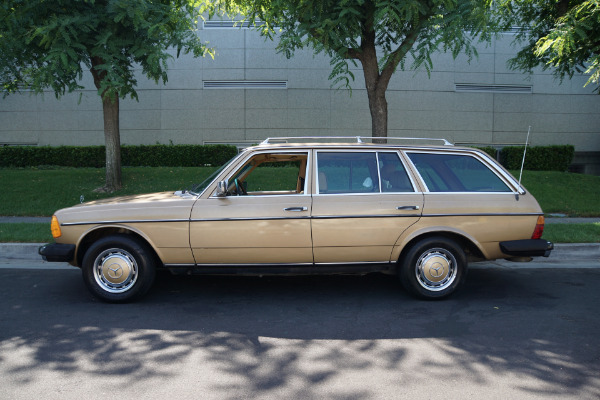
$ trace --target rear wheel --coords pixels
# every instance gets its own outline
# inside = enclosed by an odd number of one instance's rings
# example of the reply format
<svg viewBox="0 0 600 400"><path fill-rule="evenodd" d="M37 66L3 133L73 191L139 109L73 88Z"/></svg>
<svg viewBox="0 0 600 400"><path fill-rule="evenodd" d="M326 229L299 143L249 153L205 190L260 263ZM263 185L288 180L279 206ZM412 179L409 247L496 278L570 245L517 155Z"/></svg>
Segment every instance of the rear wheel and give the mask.
<svg viewBox="0 0 600 400"><path fill-rule="evenodd" d="M399 275L403 286L412 293L419 297L427 299L438 299L446 297L455 291L465 280L467 269L466 255L460 246L453 240L443 237L429 237L417 242L401 257Z"/></svg>
<svg viewBox="0 0 600 400"><path fill-rule="evenodd" d="M140 240L128 235L111 235L96 241L85 254L82 265L83 279L89 290L97 297L104 301L117 303L130 301L143 296L150 288L155 278L155 262L150 248Z"/></svg>

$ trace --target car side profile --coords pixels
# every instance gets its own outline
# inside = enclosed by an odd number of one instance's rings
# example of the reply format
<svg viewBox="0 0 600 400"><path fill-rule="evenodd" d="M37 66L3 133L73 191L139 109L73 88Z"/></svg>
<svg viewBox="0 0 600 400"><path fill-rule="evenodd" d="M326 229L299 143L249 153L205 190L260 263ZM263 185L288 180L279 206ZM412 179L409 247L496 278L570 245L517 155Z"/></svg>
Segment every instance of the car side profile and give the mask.
<svg viewBox="0 0 600 400"><path fill-rule="evenodd" d="M405 288L417 297L429 299L443 298L454 292L465 281L468 262L499 259L528 260L532 257L549 255L554 245L541 238L544 225L543 212L533 196L489 155L475 148L455 147L444 141L442 145L407 145L408 138L388 138L386 143L375 143L369 138L273 138L246 149L200 184L183 191L157 193L113 198L85 203L57 211L53 217L51 227L55 242L41 247L39 251L45 260L67 262L82 269L85 285L100 299L111 302L125 302L141 297L151 288L157 268L165 268L174 273L199 274L321 274L382 272L397 275Z"/></svg>

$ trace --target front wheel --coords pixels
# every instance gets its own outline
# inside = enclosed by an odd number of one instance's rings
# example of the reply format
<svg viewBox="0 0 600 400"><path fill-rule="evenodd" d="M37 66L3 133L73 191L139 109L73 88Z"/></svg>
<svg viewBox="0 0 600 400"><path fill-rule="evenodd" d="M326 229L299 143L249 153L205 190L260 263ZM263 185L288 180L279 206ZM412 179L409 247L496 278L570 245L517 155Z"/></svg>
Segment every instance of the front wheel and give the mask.
<svg viewBox="0 0 600 400"><path fill-rule="evenodd" d="M440 299L448 296L456 290L465 280L467 269L467 262L465 253L455 241L444 237L429 237L416 242L400 259L399 276L404 287L418 297L426 299Z"/></svg>
<svg viewBox="0 0 600 400"><path fill-rule="evenodd" d="M130 301L143 295L150 289L155 277L155 263L150 249L145 243L133 237L126 235L111 235L96 241L85 254L82 265L83 279L89 290L97 297L104 301L118 303Z"/></svg>

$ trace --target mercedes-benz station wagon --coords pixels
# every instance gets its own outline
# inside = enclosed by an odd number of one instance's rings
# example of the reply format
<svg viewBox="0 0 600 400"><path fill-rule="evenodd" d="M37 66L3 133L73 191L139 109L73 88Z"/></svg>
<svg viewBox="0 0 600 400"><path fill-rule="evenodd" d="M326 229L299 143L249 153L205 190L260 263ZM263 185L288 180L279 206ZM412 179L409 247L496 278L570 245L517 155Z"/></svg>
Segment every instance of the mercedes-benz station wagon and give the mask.
<svg viewBox="0 0 600 400"><path fill-rule="evenodd" d="M142 296L152 287L157 268L165 268L174 273L267 275L272 274L362 274L377 272L397 275L405 288L414 295L428 299L443 298L454 292L465 281L468 262L499 259L528 260L536 256L549 256L553 244L541 238L544 225L542 210L532 195L490 156L480 150L453 146L445 141L438 145L414 145L415 141L388 138L385 143L377 143L371 138L341 138L273 138L244 150L203 182L186 190L114 198L84 203L57 211L52 218L51 229L56 242L41 247L39 251L46 261L67 262L82 269L83 281L94 295L108 302L125 302Z"/></svg>

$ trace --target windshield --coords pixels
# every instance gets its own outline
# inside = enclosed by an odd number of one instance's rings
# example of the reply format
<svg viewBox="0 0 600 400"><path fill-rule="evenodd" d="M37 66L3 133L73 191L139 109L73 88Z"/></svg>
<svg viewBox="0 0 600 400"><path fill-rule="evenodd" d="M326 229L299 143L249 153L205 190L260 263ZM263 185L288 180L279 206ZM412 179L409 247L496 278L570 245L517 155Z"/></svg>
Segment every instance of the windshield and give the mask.
<svg viewBox="0 0 600 400"><path fill-rule="evenodd" d="M194 185L185 192L187 192L196 195L198 195L202 193L210 183L212 183L217 176L236 158L240 155L238 154L225 163L211 174L209 177L199 184Z"/></svg>

